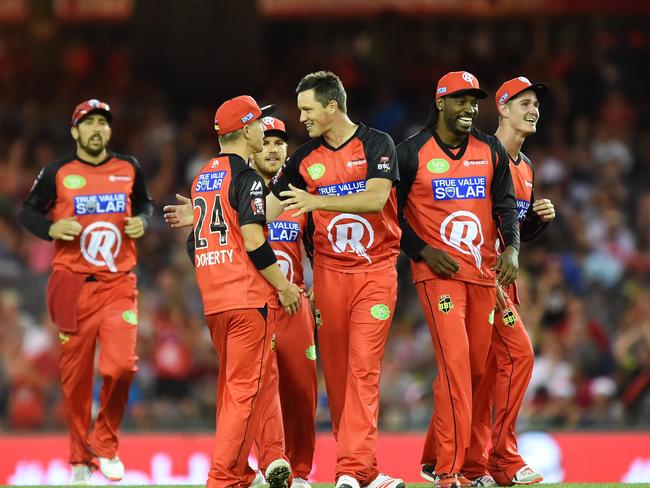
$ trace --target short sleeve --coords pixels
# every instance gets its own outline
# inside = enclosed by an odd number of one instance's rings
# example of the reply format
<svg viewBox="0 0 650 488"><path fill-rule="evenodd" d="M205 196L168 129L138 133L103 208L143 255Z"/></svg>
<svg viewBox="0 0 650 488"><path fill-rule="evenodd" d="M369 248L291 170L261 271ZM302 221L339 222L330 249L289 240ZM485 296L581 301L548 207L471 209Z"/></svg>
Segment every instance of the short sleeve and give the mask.
<svg viewBox="0 0 650 488"><path fill-rule="evenodd" d="M289 190L289 184L301 189L305 190L307 186L306 182L300 173L299 170L301 158L296 155L294 155L287 159L285 163L271 180L269 183L269 188L278 199L284 199L280 195L281 192Z"/></svg>
<svg viewBox="0 0 650 488"><path fill-rule="evenodd" d="M399 173L396 150L392 138L387 134L374 130L364 143L364 149L366 154L367 166L367 172L366 179L379 178L389 179L394 182L399 181Z"/></svg>
<svg viewBox="0 0 650 488"><path fill-rule="evenodd" d="M236 177L233 187L232 201L233 207L238 213L240 226L252 223L259 223L263 225L266 223L265 186L262 178L254 170L251 169L240 172Z"/></svg>

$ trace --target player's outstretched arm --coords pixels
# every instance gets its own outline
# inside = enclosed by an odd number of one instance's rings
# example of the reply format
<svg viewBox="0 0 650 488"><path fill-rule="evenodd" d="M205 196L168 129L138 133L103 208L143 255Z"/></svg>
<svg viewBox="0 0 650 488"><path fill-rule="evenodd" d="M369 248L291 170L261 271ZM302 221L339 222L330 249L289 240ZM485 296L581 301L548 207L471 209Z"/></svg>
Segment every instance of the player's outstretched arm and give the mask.
<svg viewBox="0 0 650 488"><path fill-rule="evenodd" d="M293 215L297 216L317 210L354 213L376 213L381 211L386 203L393 185L393 181L383 178L367 179L365 191L348 195L332 196L313 195L290 184L288 191L283 191L280 195L286 199L281 202L286 210L297 210Z"/></svg>
<svg viewBox="0 0 650 488"><path fill-rule="evenodd" d="M298 311L301 302L300 297L303 291L296 285L289 282L284 275L277 263L277 259L274 252L265 237L262 225L258 223L245 224L241 226L241 231L245 247L249 257L262 276L274 287L278 294L279 299L285 310L290 315L294 314Z"/></svg>
<svg viewBox="0 0 650 488"><path fill-rule="evenodd" d="M185 227L193 225L193 209L191 199L179 194L176 194L176 198L179 204L175 205L168 205L163 208L165 221L173 228Z"/></svg>

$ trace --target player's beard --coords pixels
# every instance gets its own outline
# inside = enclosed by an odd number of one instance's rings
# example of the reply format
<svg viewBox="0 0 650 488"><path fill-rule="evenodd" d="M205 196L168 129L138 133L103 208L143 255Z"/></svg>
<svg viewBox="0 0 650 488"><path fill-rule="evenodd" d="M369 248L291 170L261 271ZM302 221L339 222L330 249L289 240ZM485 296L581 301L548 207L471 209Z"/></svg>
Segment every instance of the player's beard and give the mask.
<svg viewBox="0 0 650 488"><path fill-rule="evenodd" d="M102 154L102 152L107 148L107 142L100 137L100 144L94 146L91 142L91 139L95 136L91 136L85 143L80 138L78 141L79 146L88 154L93 157L96 157Z"/></svg>

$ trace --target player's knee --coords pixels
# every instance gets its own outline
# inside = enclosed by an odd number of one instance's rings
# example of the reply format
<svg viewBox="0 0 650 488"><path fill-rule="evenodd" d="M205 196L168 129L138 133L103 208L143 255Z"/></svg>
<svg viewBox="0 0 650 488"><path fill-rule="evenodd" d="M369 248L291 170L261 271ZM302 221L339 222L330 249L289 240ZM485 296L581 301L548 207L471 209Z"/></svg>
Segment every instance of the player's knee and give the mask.
<svg viewBox="0 0 650 488"><path fill-rule="evenodd" d="M135 363L135 359L125 359L123 360L110 362L100 366L100 370L102 377L111 379L115 381L130 379L136 371Z"/></svg>

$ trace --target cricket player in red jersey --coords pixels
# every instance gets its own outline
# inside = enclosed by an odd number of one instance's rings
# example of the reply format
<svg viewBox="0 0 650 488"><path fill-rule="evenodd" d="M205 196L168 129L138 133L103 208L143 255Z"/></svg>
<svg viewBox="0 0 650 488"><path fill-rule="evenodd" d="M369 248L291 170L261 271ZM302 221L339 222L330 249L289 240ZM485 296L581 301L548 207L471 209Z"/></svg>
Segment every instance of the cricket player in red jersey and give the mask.
<svg viewBox="0 0 650 488"><path fill-rule="evenodd" d="M279 426L273 411L276 406L270 405L268 414L264 417L255 441L260 458L260 467L264 472L271 462L285 452L291 465L293 474L292 488L311 488L307 480L311 471L315 444L315 418L317 395L316 347L314 341L315 321L306 294L299 312L294 315L287 314L274 298L269 304L269 322L275 325L275 362L272 369L273 382L278 384L282 421ZM308 217L305 213L293 218L294 211L287 210L272 222L267 223L267 238L276 255L281 269L289 281L304 289L301 243L305 242L305 248L311 248L311 235L308 229ZM263 151L252 155L252 166L262 177L266 185L286 161L288 134L283 120L268 116L263 118L264 138ZM284 426L284 451L281 442Z"/></svg>
<svg viewBox="0 0 650 488"><path fill-rule="evenodd" d="M470 482L461 472L470 443L473 393L480 383L490 343L496 296L496 281L506 286L515 280L518 269L519 232L513 186L505 150L495 137L484 134L472 128L478 109L478 100L486 95L473 75L465 71L449 72L439 80L429 120L425 128L399 145L397 149L400 168L399 197L403 230L402 247L412 259L413 278L431 331L439 373L434 383L434 413L429 427L422 457L423 475L441 487L470 486ZM496 247L498 237L504 241L505 249L497 258Z"/></svg>
<svg viewBox="0 0 650 488"><path fill-rule="evenodd" d="M108 104L92 98L78 105L72 115L71 134L76 143L76 152L44 167L39 174L20 214L20 223L37 237L55 241L55 254L47 290L47 304L52 319L59 329L60 345L59 364L63 395L70 435L70 462L72 466L71 484L90 484L92 470L98 458L100 471L110 480L117 481L124 477L124 466L118 455L118 431L127 403L129 387L136 368L137 306L136 277L132 271L136 264L135 240L143 235L153 211L153 204L147 192L141 167L133 157L109 152L107 146L110 140L112 116ZM100 341L99 366L102 382L99 408L93 430L89 432L91 421L92 386L96 343Z"/></svg>
<svg viewBox="0 0 650 488"><path fill-rule="evenodd" d="M471 444L463 470L467 476L473 479L476 486L507 486L513 484L529 484L541 482L543 478L542 474L527 465L518 452L515 434L515 426L525 392L532 374L534 359L532 344L515 306L519 304L515 282L503 291L498 290L497 312L484 377L475 395L475 408ZM532 162L520 151L525 138L535 133L540 114L539 105L547 93L547 86L541 83L532 84L526 77L518 77L504 82L496 93L495 99L499 115L499 125L496 135L508 152L510 169L515 189L522 242L530 241L546 228L555 216L553 204L547 199L534 200L534 174ZM491 433L492 447L488 454L486 447ZM493 424L493 407L495 411Z"/></svg>
<svg viewBox="0 0 650 488"><path fill-rule="evenodd" d="M307 478L311 471L315 441L315 417L317 394L316 351L314 341L315 322L305 294L298 314L290 315L282 308L275 297L271 296L269 302L268 322L274 334L274 355L271 367L270 380L274 389L279 390L279 396L264 404L260 424L254 440L258 453L260 470L257 474L257 481L265 479L263 474L274 460L287 457L291 464L293 473L292 488L310 488ZM305 248L311 249L311 237L308 215L292 216L293 211L285 211L275 221L267 223L267 239L276 254L280 268L290 282L304 289L301 244L305 242ZM251 155L252 166L267 184L286 160L288 134L284 123L277 118L266 116L261 119L264 132L262 151ZM165 206L165 218L174 228L193 224L191 200L177 194L180 204ZM190 241L189 245L193 252L194 242Z"/></svg>
<svg viewBox="0 0 650 488"><path fill-rule="evenodd" d="M298 148L271 182L272 195L268 197L270 215L278 214L278 199L283 200L284 209L296 216L311 212L314 222L314 296L322 321L319 330L319 351L323 367L334 434L337 442L336 487L404 488L403 481L378 472L376 456L380 366L397 296L396 258L399 252L400 230L397 219L396 183L398 175L394 144L389 135L353 122L347 116L346 93L339 78L332 73L321 71L304 76L296 90L300 119L306 126L312 140Z"/></svg>
<svg viewBox="0 0 650 488"><path fill-rule="evenodd" d="M261 109L251 96L239 96L224 102L215 114L215 128L219 133L220 154L206 163L194 179L191 195L194 211L193 251L198 284L202 295L206 319L220 363L217 399L217 423L213 456L207 484L208 488L235 486L263 486L267 483L272 488L284 488L291 473L289 464L283 456L270 463L266 471L266 482L248 465L248 457L266 405L277 399L277 391L270 379L273 328L267 319L267 305L273 292L277 294L280 302L289 314L295 314L300 308L302 290L286 279L264 234L265 216L264 181L248 164L249 156L262 150L264 133L260 119L272 111L271 107Z"/></svg>

